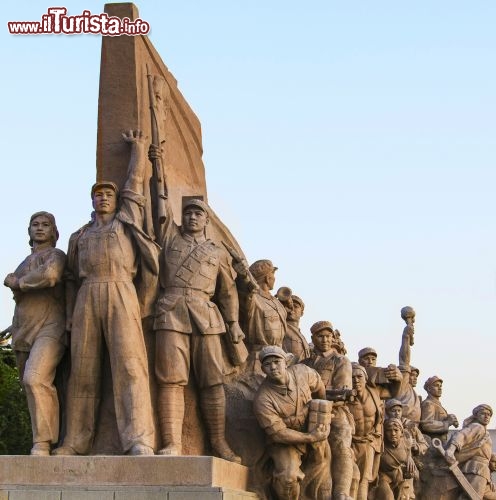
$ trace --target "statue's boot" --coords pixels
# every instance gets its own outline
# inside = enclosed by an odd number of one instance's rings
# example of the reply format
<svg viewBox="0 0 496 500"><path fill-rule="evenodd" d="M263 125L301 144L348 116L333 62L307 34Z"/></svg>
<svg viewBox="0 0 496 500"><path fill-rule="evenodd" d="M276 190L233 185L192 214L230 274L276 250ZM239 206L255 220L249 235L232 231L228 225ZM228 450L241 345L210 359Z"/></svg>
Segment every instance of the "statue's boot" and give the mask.
<svg viewBox="0 0 496 500"><path fill-rule="evenodd" d="M159 425L163 447L158 452L159 455L182 455L182 431L185 407L184 400L184 387L175 385L165 385L158 388L158 403Z"/></svg>
<svg viewBox="0 0 496 500"><path fill-rule="evenodd" d="M73 448L67 445L63 445L53 450L52 455L57 456L73 456L78 455L77 451Z"/></svg>
<svg viewBox="0 0 496 500"><path fill-rule="evenodd" d="M223 385L217 385L215 386L201 389L201 405L202 413L207 429L213 453L223 459L240 464L242 459L234 453L229 446L225 438L225 407L226 405Z"/></svg>
<svg viewBox="0 0 496 500"><path fill-rule="evenodd" d="M50 447L50 442L46 441L42 442L38 442L34 443L32 448L30 452L31 455L36 456L48 456L50 455L51 445Z"/></svg>

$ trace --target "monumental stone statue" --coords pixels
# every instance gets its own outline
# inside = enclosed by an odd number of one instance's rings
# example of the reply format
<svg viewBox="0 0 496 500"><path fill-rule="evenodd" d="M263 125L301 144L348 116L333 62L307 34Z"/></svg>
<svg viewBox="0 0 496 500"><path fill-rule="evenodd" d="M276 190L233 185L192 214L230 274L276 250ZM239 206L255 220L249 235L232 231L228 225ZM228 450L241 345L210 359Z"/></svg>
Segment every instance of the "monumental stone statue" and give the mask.
<svg viewBox="0 0 496 500"><path fill-rule="evenodd" d="M118 430L123 451L132 455L153 455L154 429L149 388L148 365L141 323L141 314L136 287L133 281L140 274L144 283L151 284L143 277L146 273L152 278L158 274L158 246L142 231L144 202L143 189L145 160L144 139L140 131L129 131L123 135L123 140L132 146L127 180L121 193L113 182L97 181L91 189L94 212L91 221L71 236L68 253L67 312L67 325L71 332L71 373L68 386L67 407L67 432L62 446L53 453L61 455L88 454L94 438L99 407L102 378L102 359L105 347L109 355L113 381L114 403ZM154 287L144 286L148 291Z"/></svg>
<svg viewBox="0 0 496 500"><path fill-rule="evenodd" d="M329 432L329 424L316 420L316 425L309 432L309 404L312 398L325 399L325 386L316 371L302 364L287 367L288 354L277 346L266 346L261 349L259 356L263 371L267 377L262 383L255 397L254 404L254 411L260 425L266 433L268 442L267 453L273 463L272 485L275 496L278 500L311 499L326 500L331 498L329 445L327 439Z"/></svg>
<svg viewBox="0 0 496 500"><path fill-rule="evenodd" d="M443 380L437 376L432 376L424 383L424 388L428 394L427 398L421 403L421 413L420 428L422 432L430 438L438 438L445 442L448 436L448 431L451 426L458 427L458 421L455 415L448 413L441 404L440 399L442 392L442 388Z"/></svg>
<svg viewBox="0 0 496 500"><path fill-rule="evenodd" d="M378 484L374 491L374 498L377 500L407 500L415 497L410 495L411 478L418 477L418 472L415 464L411 456L411 447L409 441L405 436L403 426L400 420L396 418L390 418L385 420L384 427L384 449L381 455L378 479Z"/></svg>
<svg viewBox="0 0 496 500"><path fill-rule="evenodd" d="M391 386L391 380L397 380L401 377L401 373L398 367L394 364L390 364L386 367L377 367L377 353L375 349L371 347L366 347L358 351L358 364L364 367L367 373L367 384L371 386L381 385L394 391L395 397L400 388L395 381L393 389Z"/></svg>
<svg viewBox="0 0 496 500"><path fill-rule="evenodd" d="M481 404L474 408L471 415L464 420L462 429L453 433L446 446L445 456L449 463L458 461L460 470L465 476L470 484L481 498L491 491L491 483L490 462L492 455L492 442L487 427L493 414L492 408L486 404Z"/></svg>
<svg viewBox="0 0 496 500"><path fill-rule="evenodd" d="M371 385L367 383L368 376L365 367L357 363L352 363L353 388L358 392L354 400L346 403L354 419L355 425L355 432L352 439L352 446L360 473L360 481L357 496L358 500L366 500L369 492L369 485L377 479L379 467L380 457L382 449L382 432L384 415L383 410L383 400L394 397L401 382L401 376L393 370L387 372L389 379L390 387L383 385Z"/></svg>
<svg viewBox="0 0 496 500"><path fill-rule="evenodd" d="M307 365L315 369L321 377L326 388L326 397L333 401L331 428L329 438L332 459L331 463L333 496L345 499L350 497L350 493L353 475L353 455L351 447L354 430L354 420L345 402L352 397L352 366L350 360L343 355L339 354L336 348L336 340L332 324L328 321L319 321L311 326L313 348L310 358L305 361Z"/></svg>
<svg viewBox="0 0 496 500"><path fill-rule="evenodd" d="M58 235L54 217L45 211L33 214L28 227L32 252L4 282L13 292L16 303L13 324L0 335L11 333L19 371L27 396L33 431L32 455L48 455L59 438L59 404L54 384L55 371L66 349L66 331L70 331L72 367L67 394L67 431L50 468L70 474L78 460L93 467L93 459L64 457L92 453L102 419L100 402L112 399L121 453L151 456L156 448L160 457L140 459L118 457L127 469L130 463L181 463L177 455L209 452L235 464L211 459L222 468L247 474L238 453L251 468L253 490L264 500L391 499L452 499L474 490L477 498L496 498L489 472L496 466L487 427L493 411L487 404L477 406L460 431L448 436L449 428L459 424L440 404L442 380L432 376L424 386L429 395L423 403L415 390L419 370L410 365L414 335L415 310L407 306L400 311L405 323L397 366L377 367L377 352L370 346L359 351L359 363L350 364L340 333L326 320L312 325L312 351L298 326L306 305L285 286L272 296L277 268L266 258L249 266L237 242L208 205L203 164L200 123L183 98L174 79L146 36L103 39L97 158L97 180L91 191L94 212L90 222L70 237L64 285L65 254L55 248ZM128 4L113 4L105 11L135 19L138 10ZM139 123L146 132L130 131L123 134L124 142L115 140L128 123ZM145 135L151 135L150 164L145 161ZM423 491L416 481L417 469L423 469ZM204 426L211 446L204 447ZM250 355L246 363L245 333ZM104 375L110 363L111 378Z"/></svg>
<svg viewBox="0 0 496 500"><path fill-rule="evenodd" d="M160 291L156 306L154 329L156 333L156 352L155 369L158 385L158 408L162 447L158 453L165 455L182 455L181 435L184 416L184 388L188 382L192 367L198 387L203 419L207 428L213 453L229 461L240 462L240 458L231 450L225 439L225 398L221 336L227 329L233 343L241 342L244 336L238 324L239 308L237 292L226 250L205 236L205 229L209 222L209 206L199 199L190 199L184 206L181 227L175 224L170 206L165 202L165 219L160 228L159 240L162 247L160 262ZM157 147L150 147L150 156L152 160L161 154Z"/></svg>
<svg viewBox="0 0 496 500"><path fill-rule="evenodd" d="M66 346L63 276L66 258L65 253L55 247L59 235L54 216L47 212L36 212L31 217L28 229L29 244L32 248L31 254L11 273L6 276L3 284L12 290L16 304L13 321L9 331L12 337L12 348L15 354L20 379L25 390L31 420L33 439L32 455L50 455L51 447L59 440L59 401L54 382L57 366L62 358Z"/></svg>
<svg viewBox="0 0 496 500"><path fill-rule="evenodd" d="M256 375L262 375L258 355L263 346L274 345L281 347L287 330L287 311L281 302L269 292L274 288L276 268L268 258L254 262L249 268L248 273L238 266L234 266L238 273L237 282L240 294L242 327L246 335L246 341L249 352L248 365L247 370ZM255 280L258 286L254 288L250 275Z"/></svg>
<svg viewBox="0 0 496 500"><path fill-rule="evenodd" d="M287 313L287 329L284 337L282 346L285 351L293 354L294 358L294 362L300 362L309 357L310 351L308 343L300 329L300 320L303 315L305 306L303 301L300 297L293 295L290 288L286 287L282 287L277 290L276 296L282 303L286 309Z"/></svg>
<svg viewBox="0 0 496 500"><path fill-rule="evenodd" d="M399 355L399 369L402 373L403 379L400 389L396 397L403 405L403 416L418 424L420 420L421 412L420 408L421 400L420 396L415 392L419 370L411 365L410 361L411 357L411 346L413 345L414 333L415 312L411 306L406 306L401 309L401 316L406 323L402 336L402 340Z"/></svg>
<svg viewBox="0 0 496 500"><path fill-rule="evenodd" d="M403 416L403 407L402 402L397 399L388 399L385 405L386 417L399 419L403 425L404 435L410 446L412 457L418 470L423 469L424 458L429 446L416 423L408 419ZM414 482L413 477L405 480L408 484L408 498L412 499L417 497L420 498L421 484L417 475Z"/></svg>

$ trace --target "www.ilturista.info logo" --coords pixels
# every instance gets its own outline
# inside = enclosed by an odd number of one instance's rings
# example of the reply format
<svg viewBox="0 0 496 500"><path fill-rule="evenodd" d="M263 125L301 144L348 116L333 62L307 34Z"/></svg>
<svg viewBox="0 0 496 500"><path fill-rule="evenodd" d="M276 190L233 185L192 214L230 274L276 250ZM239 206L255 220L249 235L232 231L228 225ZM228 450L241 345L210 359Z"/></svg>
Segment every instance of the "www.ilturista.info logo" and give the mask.
<svg viewBox="0 0 496 500"><path fill-rule="evenodd" d="M67 34L65 35L78 34L100 34L106 36L118 36L125 35L132 36L149 34L150 28L149 23L139 18L133 21L126 17L122 19L105 13L97 14L93 14L88 10L84 10L82 15L68 16L66 7L51 7L47 9L47 14L43 14L41 21L13 21L7 22L10 34L18 35Z"/></svg>

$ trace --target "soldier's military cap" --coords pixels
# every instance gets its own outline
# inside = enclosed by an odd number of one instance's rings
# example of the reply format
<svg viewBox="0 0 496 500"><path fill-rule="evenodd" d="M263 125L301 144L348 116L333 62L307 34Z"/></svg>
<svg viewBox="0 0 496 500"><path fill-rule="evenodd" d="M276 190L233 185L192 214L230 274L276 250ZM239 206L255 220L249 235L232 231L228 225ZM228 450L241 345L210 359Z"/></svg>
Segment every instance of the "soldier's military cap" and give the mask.
<svg viewBox="0 0 496 500"><path fill-rule="evenodd" d="M274 267L271 261L267 259L258 260L252 264L249 268L250 272L257 281L275 271L279 268Z"/></svg>
<svg viewBox="0 0 496 500"><path fill-rule="evenodd" d="M396 399L388 399L385 404L386 409L389 409L398 406L403 407L402 402Z"/></svg>
<svg viewBox="0 0 496 500"><path fill-rule="evenodd" d="M443 384L443 380L437 376L435 375L433 376L428 378L425 383L424 386L424 390L426 390L427 391L430 386L432 386L435 382L439 381Z"/></svg>
<svg viewBox="0 0 496 500"><path fill-rule="evenodd" d="M292 295L291 297L293 301L294 302L298 303L301 307L303 310L305 306L305 305L302 299L299 297L295 295Z"/></svg>
<svg viewBox="0 0 496 500"><path fill-rule="evenodd" d="M271 356L281 358L287 360L288 356L288 352L287 354L281 347L273 345L269 345L271 346L264 346L259 353L259 359L262 364L264 360L264 359Z"/></svg>
<svg viewBox="0 0 496 500"><path fill-rule="evenodd" d="M205 212L205 213L209 214L209 208L207 204L201 200L196 198L192 198L187 201L184 205L183 211L188 207L195 206L199 208Z"/></svg>
<svg viewBox="0 0 496 500"><path fill-rule="evenodd" d="M329 329L332 333L334 330L332 323L329 321L318 321L311 326L310 330L312 335L316 333L325 329Z"/></svg>
<svg viewBox="0 0 496 500"><path fill-rule="evenodd" d="M369 354L372 354L377 357L377 353L374 348L370 347L365 347L358 352L358 358L361 358Z"/></svg>
<svg viewBox="0 0 496 500"><path fill-rule="evenodd" d="M119 190L117 186L114 182L110 181L98 181L92 186L91 191L91 197L93 198L94 194L97 189L104 188L109 188L113 189L117 196L119 194Z"/></svg>

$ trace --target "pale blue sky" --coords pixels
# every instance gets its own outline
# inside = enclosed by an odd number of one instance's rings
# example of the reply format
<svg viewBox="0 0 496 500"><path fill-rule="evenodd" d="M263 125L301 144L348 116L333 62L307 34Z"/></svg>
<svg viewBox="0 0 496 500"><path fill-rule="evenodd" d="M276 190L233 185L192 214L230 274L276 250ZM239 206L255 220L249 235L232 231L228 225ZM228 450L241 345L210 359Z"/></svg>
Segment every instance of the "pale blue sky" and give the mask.
<svg viewBox="0 0 496 500"><path fill-rule="evenodd" d="M495 89L496 3L489 1L331 1L187 1L179 2L141 1L140 16L151 24L150 37L201 122L210 203L237 236L249 259L271 258L279 268L276 286L289 285L307 304L302 324L305 333L316 320L329 319L340 329L352 360L360 348L370 344L378 350L380 365L396 362L403 324L398 312L406 304L414 306L418 315L413 364L421 369L419 393L426 378L434 374L445 378L443 404L461 420L481 401L494 405L496 325ZM69 234L86 221L90 212L89 189L94 180L100 39L97 35L16 37L7 33L7 20L39 20L51 4L33 1L2 6L1 22L3 118L0 137L3 154L3 240L0 263L3 276L14 269L28 252L26 225L32 212L47 209L56 215L61 235L59 246L65 250ZM104 4L89 0L61 2L73 16L85 10L102 13ZM0 296L0 317L2 326L9 325L14 305L6 288Z"/></svg>

